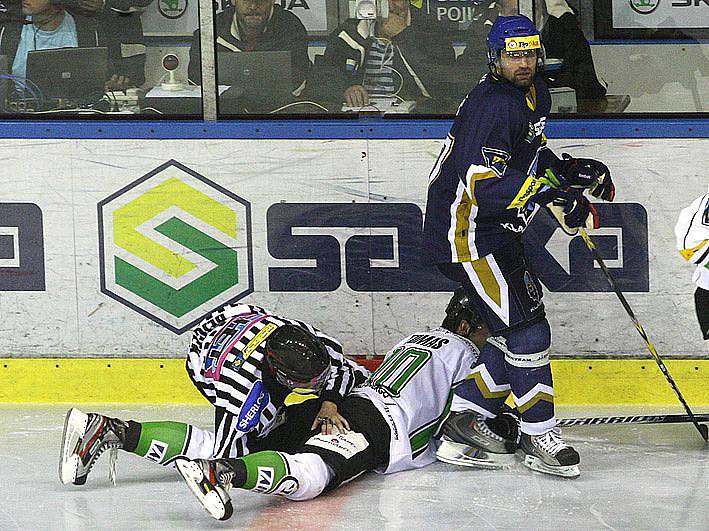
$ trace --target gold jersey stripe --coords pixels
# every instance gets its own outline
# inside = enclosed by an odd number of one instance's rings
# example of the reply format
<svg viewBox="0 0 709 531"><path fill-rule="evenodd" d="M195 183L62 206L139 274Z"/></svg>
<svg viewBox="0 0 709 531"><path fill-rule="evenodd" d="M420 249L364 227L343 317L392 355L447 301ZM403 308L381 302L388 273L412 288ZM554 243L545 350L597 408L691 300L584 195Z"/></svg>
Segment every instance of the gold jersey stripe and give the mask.
<svg viewBox="0 0 709 531"><path fill-rule="evenodd" d="M475 185L478 181L482 181L488 179L497 177L497 174L492 170L487 172L471 174L470 179L470 188L472 196L471 197L472 202L475 206L479 206L477 200L475 193Z"/></svg>
<svg viewBox="0 0 709 531"><path fill-rule="evenodd" d="M500 286L486 258L482 258L471 262L472 266L486 293L495 303L498 307L502 307L501 294Z"/></svg>
<svg viewBox="0 0 709 531"><path fill-rule="evenodd" d="M534 85L532 85L526 95L526 103L530 110L534 111L536 110L537 100L536 93L536 89Z"/></svg>
<svg viewBox="0 0 709 531"><path fill-rule="evenodd" d="M530 400L526 403L522 405L517 404L517 409L520 414L523 413L541 401L545 401L554 404L554 397L547 393L543 392L539 392Z"/></svg>
<svg viewBox="0 0 709 531"><path fill-rule="evenodd" d="M488 387L483 378L481 372L474 372L465 379L471 379L474 381L482 396L487 399L507 397L510 393L510 389L499 391L493 391Z"/></svg>
<svg viewBox="0 0 709 531"><path fill-rule="evenodd" d="M543 182L534 176L530 175L525 181L517 194L511 203L506 207L509 209L524 208L533 195L543 186Z"/></svg>
<svg viewBox="0 0 709 531"><path fill-rule="evenodd" d="M466 192L463 191L460 202L456 209L456 220L454 242L458 261L471 261L471 253L468 242L470 226L470 217L473 204Z"/></svg>
<svg viewBox="0 0 709 531"><path fill-rule="evenodd" d="M709 242L709 240L702 240L697 246L690 248L680 250L679 252L685 260L690 261L696 252L698 251Z"/></svg>

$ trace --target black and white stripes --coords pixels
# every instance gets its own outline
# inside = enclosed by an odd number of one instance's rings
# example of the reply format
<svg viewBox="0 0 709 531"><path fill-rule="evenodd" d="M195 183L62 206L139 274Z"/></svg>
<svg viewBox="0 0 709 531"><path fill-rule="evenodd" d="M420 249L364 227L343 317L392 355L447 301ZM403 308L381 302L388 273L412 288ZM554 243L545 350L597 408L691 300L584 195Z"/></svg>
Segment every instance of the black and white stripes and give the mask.
<svg viewBox="0 0 709 531"><path fill-rule="evenodd" d="M372 45L367 52L366 58L364 84L370 98L373 99L392 96L395 92L393 64L394 55L395 51L392 42L384 39L375 39Z"/></svg>
<svg viewBox="0 0 709 531"><path fill-rule="evenodd" d="M265 386L262 372L264 368L265 341L272 331L285 324L293 324L303 327L320 338L325 344L332 359L332 370L322 397L337 402L355 386L363 382L368 375L367 370L344 358L340 343L306 323L277 316L257 306L239 304L225 306L207 316L194 330L186 367L188 374L199 391L216 407L215 418L215 438L214 457L220 457L245 455L249 452L248 443L252 438L265 436L274 426L279 412L284 408L283 398Z"/></svg>

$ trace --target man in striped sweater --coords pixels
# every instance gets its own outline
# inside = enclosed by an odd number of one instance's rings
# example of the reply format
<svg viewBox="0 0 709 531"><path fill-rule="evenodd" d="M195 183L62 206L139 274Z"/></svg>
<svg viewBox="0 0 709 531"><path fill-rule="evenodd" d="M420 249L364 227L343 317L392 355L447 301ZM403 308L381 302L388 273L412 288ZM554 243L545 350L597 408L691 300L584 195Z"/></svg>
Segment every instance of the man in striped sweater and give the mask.
<svg viewBox="0 0 709 531"><path fill-rule="evenodd" d="M370 20L348 19L329 36L324 56L318 58L308 89L313 97L327 102L344 103L352 107L366 106L371 100L394 97L404 100L414 100L421 104L433 105L441 102L448 94L447 75L454 70L455 52L445 34L419 16L413 18L408 0L390 0L388 16Z"/></svg>
<svg viewBox="0 0 709 531"><path fill-rule="evenodd" d="M106 449L111 449L111 478L115 483L114 462L117 448L165 465L172 464L177 456L200 458L240 457L257 450L276 449L289 451L319 427L323 433L329 434L333 428L346 429L349 423L338 413L338 406L346 394L366 379L369 372L343 356L341 344L305 322L278 316L258 306L238 304L223 307L207 316L194 330L186 364L187 373L197 388L215 408L214 432L180 422L165 421L153 422L124 421L95 413L87 414L72 408L66 418L59 471L62 483L84 484L94 463ZM297 406L286 407L286 397L292 393L318 396Z"/></svg>

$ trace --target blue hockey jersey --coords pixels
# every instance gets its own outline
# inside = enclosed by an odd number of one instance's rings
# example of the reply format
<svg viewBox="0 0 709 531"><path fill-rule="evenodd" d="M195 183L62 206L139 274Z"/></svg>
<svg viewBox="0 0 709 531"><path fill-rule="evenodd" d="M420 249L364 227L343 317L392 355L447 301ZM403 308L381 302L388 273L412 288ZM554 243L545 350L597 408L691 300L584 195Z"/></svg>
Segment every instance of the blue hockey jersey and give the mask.
<svg viewBox="0 0 709 531"><path fill-rule="evenodd" d="M430 174L424 227L423 246L433 263L456 263L476 260L520 237L538 208L530 199L544 186L537 176L542 167L557 159L545 148L544 130L551 103L549 91L541 76L537 76L533 85L527 92L507 82L495 80L489 74L468 95L462 103L437 161Z"/></svg>

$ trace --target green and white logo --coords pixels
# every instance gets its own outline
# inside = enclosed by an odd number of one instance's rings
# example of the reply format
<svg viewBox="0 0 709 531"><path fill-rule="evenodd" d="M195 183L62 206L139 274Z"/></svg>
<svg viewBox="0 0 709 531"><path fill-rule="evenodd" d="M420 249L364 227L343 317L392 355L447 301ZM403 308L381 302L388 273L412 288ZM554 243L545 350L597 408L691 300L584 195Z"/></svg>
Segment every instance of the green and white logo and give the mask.
<svg viewBox="0 0 709 531"><path fill-rule="evenodd" d="M649 14L655 11L660 4L660 0L629 0L631 8L636 12L640 14Z"/></svg>
<svg viewBox="0 0 709 531"><path fill-rule="evenodd" d="M158 0L158 10L163 17L170 19L177 19L182 17L186 13L188 5L188 0Z"/></svg>
<svg viewBox="0 0 709 531"><path fill-rule="evenodd" d="M183 332L212 310L228 302L240 299L253 291L253 273L251 243L250 203L176 161L171 160L98 203L100 241L101 291L109 296L178 334Z"/></svg>

